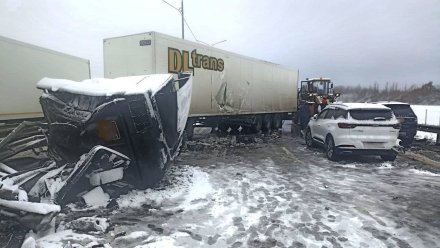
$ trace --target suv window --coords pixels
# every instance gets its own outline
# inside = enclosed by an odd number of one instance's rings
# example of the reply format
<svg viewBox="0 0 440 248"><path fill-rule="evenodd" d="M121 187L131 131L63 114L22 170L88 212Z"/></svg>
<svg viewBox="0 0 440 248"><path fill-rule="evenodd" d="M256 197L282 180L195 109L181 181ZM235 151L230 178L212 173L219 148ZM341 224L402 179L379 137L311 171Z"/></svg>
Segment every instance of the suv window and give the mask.
<svg viewBox="0 0 440 248"><path fill-rule="evenodd" d="M373 109L355 109L353 110L349 110L350 115L353 119L360 120L366 120L383 119L388 120L392 118L392 112L391 110Z"/></svg>
<svg viewBox="0 0 440 248"><path fill-rule="evenodd" d="M415 113L413 111L409 105L404 104L398 105L400 104L392 104L388 105L384 105L392 109L396 117L416 117Z"/></svg>
<svg viewBox="0 0 440 248"><path fill-rule="evenodd" d="M346 110L338 108L328 108L327 111L326 115L319 118L331 119L335 119L342 118L346 119L347 117L348 112Z"/></svg>
<svg viewBox="0 0 440 248"><path fill-rule="evenodd" d="M328 109L324 109L321 113L320 112L317 118L319 119L323 119L326 118L327 112L328 114Z"/></svg>
<svg viewBox="0 0 440 248"><path fill-rule="evenodd" d="M326 116L323 118L327 119L331 119L334 118L335 109L328 109Z"/></svg>
<svg viewBox="0 0 440 248"><path fill-rule="evenodd" d="M348 111L343 109L337 108L334 113L334 119L342 118L346 119L347 117Z"/></svg>

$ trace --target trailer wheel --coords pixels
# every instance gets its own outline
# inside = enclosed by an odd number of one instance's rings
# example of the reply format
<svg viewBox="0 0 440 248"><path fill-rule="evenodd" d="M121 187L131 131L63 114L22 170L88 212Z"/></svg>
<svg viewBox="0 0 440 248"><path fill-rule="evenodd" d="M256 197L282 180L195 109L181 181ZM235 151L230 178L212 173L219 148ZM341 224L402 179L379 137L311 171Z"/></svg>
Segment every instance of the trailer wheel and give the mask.
<svg viewBox="0 0 440 248"><path fill-rule="evenodd" d="M223 133L227 133L228 128L229 130L229 125L225 123L221 123L219 124L218 125L218 130Z"/></svg>
<svg viewBox="0 0 440 248"><path fill-rule="evenodd" d="M282 126L282 115L280 114L274 114L272 118L272 126L273 130L278 131Z"/></svg>
<svg viewBox="0 0 440 248"><path fill-rule="evenodd" d="M267 115L264 115L263 119L263 123L262 130L265 132L270 133L272 128L272 116L269 114L265 114Z"/></svg>
<svg viewBox="0 0 440 248"><path fill-rule="evenodd" d="M231 127L230 134L238 134L239 132L240 125L234 124L229 125L230 129Z"/></svg>
<svg viewBox="0 0 440 248"><path fill-rule="evenodd" d="M398 154L392 151L389 154L383 155L380 156L383 161L394 161L396 159L397 155Z"/></svg>
<svg viewBox="0 0 440 248"><path fill-rule="evenodd" d="M252 131L257 133L261 131L262 127L262 117L260 116L256 116L255 118L255 122L253 123L251 127Z"/></svg>

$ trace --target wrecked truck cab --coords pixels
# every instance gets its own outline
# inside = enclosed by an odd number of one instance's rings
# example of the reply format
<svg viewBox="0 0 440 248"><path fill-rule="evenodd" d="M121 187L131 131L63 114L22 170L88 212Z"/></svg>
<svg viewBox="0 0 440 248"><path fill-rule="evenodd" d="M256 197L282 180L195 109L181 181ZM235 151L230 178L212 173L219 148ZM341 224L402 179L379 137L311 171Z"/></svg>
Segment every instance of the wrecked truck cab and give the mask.
<svg viewBox="0 0 440 248"><path fill-rule="evenodd" d="M43 78L36 86L44 91L40 99L41 106L48 124L48 151L50 156L60 163L71 163L78 160L79 156L88 152L97 145L104 146L124 154L130 158L131 162L124 174L125 179L141 188L152 186L162 179L167 166L178 153L182 140L189 111L192 87L192 75L188 73L181 73L176 78L171 74L161 74L127 77L112 79L94 79L77 82L68 80Z"/></svg>
<svg viewBox="0 0 440 248"><path fill-rule="evenodd" d="M182 142L190 104L192 85L192 74L179 74L176 79L170 74L162 74L112 79L96 79L80 82L58 79L43 79L36 85L44 91L40 100L47 123L23 123L18 126L7 136L0 140L0 218L13 219L34 230L47 227L51 220L67 203L79 200L90 206L106 206L110 196L118 196L129 185L141 188L151 186L161 180L168 165L178 153ZM28 156L19 153L32 151L37 155L39 149L43 148L42 160L31 166L13 162L12 157Z"/></svg>

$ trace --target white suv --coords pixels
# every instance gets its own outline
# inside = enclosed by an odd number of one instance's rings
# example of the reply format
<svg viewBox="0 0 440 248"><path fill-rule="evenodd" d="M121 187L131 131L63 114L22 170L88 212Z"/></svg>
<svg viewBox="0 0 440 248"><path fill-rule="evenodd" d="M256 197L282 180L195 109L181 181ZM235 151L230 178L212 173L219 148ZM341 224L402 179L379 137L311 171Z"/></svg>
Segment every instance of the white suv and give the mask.
<svg viewBox="0 0 440 248"><path fill-rule="evenodd" d="M395 117L390 108L378 104L360 103L334 103L329 105L318 114L312 117L308 124L305 135L305 140L308 147L312 147L318 144L325 148L327 158L334 161L338 159L340 154L351 154L380 155L383 160L391 161L395 159L397 154L392 148L396 145L400 127L399 121Z"/></svg>

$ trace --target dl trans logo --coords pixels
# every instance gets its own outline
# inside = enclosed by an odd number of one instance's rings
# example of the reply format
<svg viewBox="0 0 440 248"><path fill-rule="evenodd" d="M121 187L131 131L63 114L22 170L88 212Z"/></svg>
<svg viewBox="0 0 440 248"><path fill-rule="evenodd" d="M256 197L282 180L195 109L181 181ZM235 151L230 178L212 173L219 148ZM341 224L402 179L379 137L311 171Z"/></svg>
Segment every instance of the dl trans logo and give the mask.
<svg viewBox="0 0 440 248"><path fill-rule="evenodd" d="M196 49L192 50L190 54L188 51L176 49L174 48L168 47L168 72L172 73L176 73L186 71L193 71L194 73L194 68L202 68L207 70L220 71L220 72L224 70L224 61L219 58L211 57L201 54L197 53Z"/></svg>

